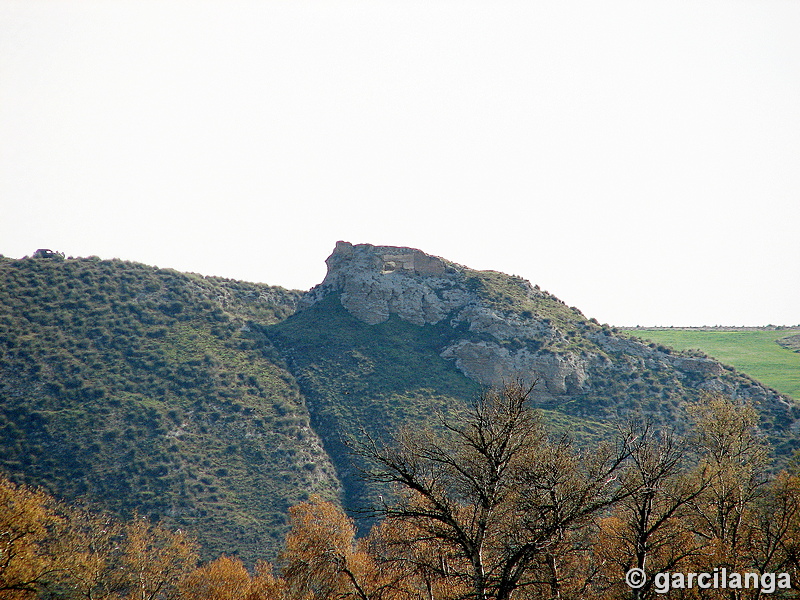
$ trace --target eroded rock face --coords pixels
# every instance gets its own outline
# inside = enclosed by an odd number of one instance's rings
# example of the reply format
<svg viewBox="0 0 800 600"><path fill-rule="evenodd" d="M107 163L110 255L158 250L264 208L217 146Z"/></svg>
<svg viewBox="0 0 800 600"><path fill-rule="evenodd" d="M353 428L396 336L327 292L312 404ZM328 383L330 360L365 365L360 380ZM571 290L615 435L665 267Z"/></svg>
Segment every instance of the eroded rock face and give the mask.
<svg viewBox="0 0 800 600"><path fill-rule="evenodd" d="M544 385L544 389L551 395L559 395L582 392L587 379L587 362L574 354L531 353L525 348L515 351L511 351L495 343L482 341L476 342L461 340L446 348L442 353L442 357L455 360L456 367L471 378L483 384L489 385L504 381L511 381L519 377L529 377L533 373L537 375Z"/></svg>
<svg viewBox="0 0 800 600"><path fill-rule="evenodd" d="M473 301L473 296L458 286L458 273L455 266L437 257L428 255L416 249L362 244L355 246L347 242L340 241L331 255L326 261L328 272L323 282L308 293L304 301L312 304L331 292L339 292L342 305L357 318L369 324L376 324L386 321L390 314L396 314L402 319L418 325L439 323L453 311Z"/></svg>

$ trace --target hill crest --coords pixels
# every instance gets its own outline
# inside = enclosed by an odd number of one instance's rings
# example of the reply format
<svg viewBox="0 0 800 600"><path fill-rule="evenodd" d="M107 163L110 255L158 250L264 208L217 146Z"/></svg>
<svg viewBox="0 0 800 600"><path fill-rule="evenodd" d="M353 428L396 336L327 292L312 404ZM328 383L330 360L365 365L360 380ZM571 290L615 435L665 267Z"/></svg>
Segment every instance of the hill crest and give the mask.
<svg viewBox="0 0 800 600"><path fill-rule="evenodd" d="M637 372L649 369L678 373L676 385L737 395L771 405L777 410L788 407L787 401L770 391L734 382L723 365L710 358L674 353L668 348L646 343L585 317L578 309L567 307L562 301L519 277L492 271L477 271L414 248L360 244L339 241L326 262L328 271L324 280L304 295L299 304L301 312L333 294L350 314L370 326L385 322L393 315L416 326L445 324L454 333L439 351L441 357L454 363L459 371L480 384L495 385L521 375L537 373L543 382L538 399L551 405L600 392L598 382L622 377L636 384L631 391L638 392L654 386L640 378Z"/></svg>

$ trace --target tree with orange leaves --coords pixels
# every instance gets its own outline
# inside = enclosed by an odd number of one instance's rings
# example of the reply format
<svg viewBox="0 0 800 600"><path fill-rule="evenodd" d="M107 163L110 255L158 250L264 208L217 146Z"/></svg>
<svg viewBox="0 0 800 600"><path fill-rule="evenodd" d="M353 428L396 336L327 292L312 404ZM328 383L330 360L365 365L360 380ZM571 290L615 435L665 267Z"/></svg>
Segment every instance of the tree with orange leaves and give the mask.
<svg viewBox="0 0 800 600"><path fill-rule="evenodd" d="M181 600L280 600L285 597L285 584L273 576L271 564L261 561L257 564L255 575L250 574L240 559L223 556L195 570L188 575L181 586Z"/></svg>
<svg viewBox="0 0 800 600"><path fill-rule="evenodd" d="M180 585L185 577L195 568L198 558L198 545L195 540L179 530L175 532L169 530L158 524L153 524L141 517L137 517L125 525L124 551L120 563L120 567L126 575L126 599L131 600L178 600L180 593Z"/></svg>
<svg viewBox="0 0 800 600"><path fill-rule="evenodd" d="M376 567L370 556L355 544L355 525L338 506L314 496L309 501L290 508L291 529L286 539L286 546L281 558L285 565L283 573L292 600L327 600L340 599L373 600L381 595L380 586L376 581Z"/></svg>
<svg viewBox="0 0 800 600"><path fill-rule="evenodd" d="M404 575L388 563L380 561L380 545L375 536L356 542L353 522L338 506L314 496L310 500L289 509L291 528L286 538L286 547L280 558L284 564L283 575L290 600L393 600L397 598L404 598L405 588L402 580Z"/></svg>
<svg viewBox="0 0 800 600"><path fill-rule="evenodd" d="M44 493L24 485L17 485L5 478L0 477L0 599L10 599L34 598L43 588L60 580L64 575L68 555L62 545L66 521L57 511L55 501Z"/></svg>

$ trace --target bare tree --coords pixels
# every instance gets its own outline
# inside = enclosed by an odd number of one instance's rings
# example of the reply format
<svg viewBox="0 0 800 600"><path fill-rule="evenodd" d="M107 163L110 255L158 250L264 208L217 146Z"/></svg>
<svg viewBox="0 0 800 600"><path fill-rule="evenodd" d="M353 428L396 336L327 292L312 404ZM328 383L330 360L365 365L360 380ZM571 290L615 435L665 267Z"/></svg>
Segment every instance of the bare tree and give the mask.
<svg viewBox="0 0 800 600"><path fill-rule="evenodd" d="M395 445L383 446L366 436L356 449L376 466L368 475L375 481L398 487L398 500L380 505L375 511L387 521L402 524L403 539L396 540L407 548L425 544L427 552L407 553L407 559L432 576L451 581L460 598L509 600L519 588L533 587L544 588L550 598L560 598L562 578L558 562L572 533L587 527L601 510L633 492L619 483L619 475L635 443L633 439L620 439L616 445L603 446L590 455L580 453L565 436L554 442L549 439L538 413L527 402L535 385L518 381L485 392L461 418L453 419L442 418L440 431L401 431Z"/></svg>
<svg viewBox="0 0 800 600"><path fill-rule="evenodd" d="M630 589L623 583L622 574L632 567L651 572L670 572L687 560L700 555L703 543L695 539L687 523L692 504L704 493L710 482L704 470L690 477L683 468L683 458L687 451L685 442L670 432L651 432L648 427L631 424L630 432L640 428L644 432L637 436L639 442L633 450L622 485L632 492L616 506L611 518L606 521L597 551L605 561L618 567L620 572L605 572L606 584L619 597L629 594L636 600L653 596L652 579L648 578L641 588Z"/></svg>
<svg viewBox="0 0 800 600"><path fill-rule="evenodd" d="M760 572L775 572L800 571L800 562L798 552L800 545L800 478L783 470L768 484L763 497L752 514L744 533L743 552L745 564L754 568Z"/></svg>

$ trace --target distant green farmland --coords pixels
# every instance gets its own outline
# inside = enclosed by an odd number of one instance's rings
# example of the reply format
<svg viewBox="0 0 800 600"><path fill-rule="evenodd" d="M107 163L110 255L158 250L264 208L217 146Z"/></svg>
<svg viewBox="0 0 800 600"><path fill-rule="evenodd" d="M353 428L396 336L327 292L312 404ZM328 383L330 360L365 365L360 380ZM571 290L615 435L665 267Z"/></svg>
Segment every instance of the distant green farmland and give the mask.
<svg viewBox="0 0 800 600"><path fill-rule="evenodd" d="M781 346L775 341L790 336L800 334L800 328L772 329L744 328L740 329L726 328L667 328L650 329L638 328L625 330L630 334L668 346L678 350L697 349L725 364L727 364L767 385L800 401L800 353Z"/></svg>

